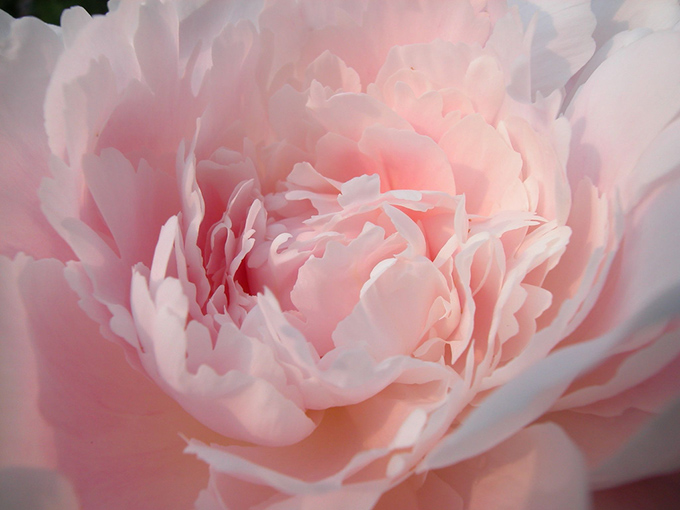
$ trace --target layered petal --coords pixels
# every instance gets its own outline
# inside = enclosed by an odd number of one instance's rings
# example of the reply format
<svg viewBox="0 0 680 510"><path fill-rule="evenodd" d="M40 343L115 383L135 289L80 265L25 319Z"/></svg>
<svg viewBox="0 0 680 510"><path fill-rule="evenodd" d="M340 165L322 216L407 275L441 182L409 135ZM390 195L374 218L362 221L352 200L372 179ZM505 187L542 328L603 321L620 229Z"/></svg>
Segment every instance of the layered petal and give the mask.
<svg viewBox="0 0 680 510"><path fill-rule="evenodd" d="M12 411L0 418L3 473L70 507L75 493L83 508L365 508L589 508L589 490L598 489L597 505L615 500L614 486L677 471L678 332L680 273L677 260L679 88L677 7L666 3L531 0L395 1L364 0L236 2L209 0L152 0L145 2L112 2L109 15L92 18L77 7L64 14L60 31L31 20L0 19L1 53L0 142L9 156L3 170L3 252L15 258L2 258L2 403Z"/></svg>

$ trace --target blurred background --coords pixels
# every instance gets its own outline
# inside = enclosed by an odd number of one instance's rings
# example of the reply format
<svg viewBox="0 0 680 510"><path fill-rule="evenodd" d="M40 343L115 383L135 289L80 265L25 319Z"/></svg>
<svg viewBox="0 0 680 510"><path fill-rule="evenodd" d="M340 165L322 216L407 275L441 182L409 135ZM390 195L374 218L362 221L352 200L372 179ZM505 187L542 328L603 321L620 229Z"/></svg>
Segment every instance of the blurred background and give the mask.
<svg viewBox="0 0 680 510"><path fill-rule="evenodd" d="M59 24L61 12L65 9L74 5L80 5L86 9L90 14L102 14L107 12L107 0L0 0L0 8L15 17L28 16L35 16L48 23L55 24Z"/></svg>

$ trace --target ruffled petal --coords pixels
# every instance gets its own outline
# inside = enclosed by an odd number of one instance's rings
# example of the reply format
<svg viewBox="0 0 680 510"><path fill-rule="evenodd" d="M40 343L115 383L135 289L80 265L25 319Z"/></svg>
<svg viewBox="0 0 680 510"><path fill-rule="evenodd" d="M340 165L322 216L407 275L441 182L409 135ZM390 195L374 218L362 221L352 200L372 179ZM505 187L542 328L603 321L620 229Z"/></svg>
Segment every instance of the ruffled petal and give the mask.
<svg viewBox="0 0 680 510"><path fill-rule="evenodd" d="M484 399L480 405L471 412L460 426L442 440L424 459L418 468L419 472L448 465L474 456L500 442L545 413L575 379L591 370L622 346L645 330L664 325L670 318L680 316L680 286L676 285L671 290L649 303L636 314L606 334L591 341L569 346L554 352L499 388Z"/></svg>

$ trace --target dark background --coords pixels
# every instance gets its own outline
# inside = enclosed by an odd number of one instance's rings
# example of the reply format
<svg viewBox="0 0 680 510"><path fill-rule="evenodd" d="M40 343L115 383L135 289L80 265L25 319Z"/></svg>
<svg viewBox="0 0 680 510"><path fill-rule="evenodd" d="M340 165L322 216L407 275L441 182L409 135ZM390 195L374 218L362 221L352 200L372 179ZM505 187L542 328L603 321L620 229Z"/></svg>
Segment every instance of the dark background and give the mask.
<svg viewBox="0 0 680 510"><path fill-rule="evenodd" d="M64 9L74 5L81 5L91 14L102 14L107 12L107 0L0 0L0 8L15 17L26 16L26 15L35 16L48 23L58 25L61 13Z"/></svg>

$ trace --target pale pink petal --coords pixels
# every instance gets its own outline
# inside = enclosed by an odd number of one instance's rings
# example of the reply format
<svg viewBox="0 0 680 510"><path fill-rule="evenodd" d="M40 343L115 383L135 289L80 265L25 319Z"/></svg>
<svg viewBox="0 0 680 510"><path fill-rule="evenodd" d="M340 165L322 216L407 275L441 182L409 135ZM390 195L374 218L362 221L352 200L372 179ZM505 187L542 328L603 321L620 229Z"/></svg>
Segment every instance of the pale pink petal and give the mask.
<svg viewBox="0 0 680 510"><path fill-rule="evenodd" d="M355 510L373 510L376 501L388 485L384 480L351 484L335 490L323 492L312 492L305 494L290 494L272 489L269 487L240 480L213 470L211 474L210 487L202 495L202 499L197 503L196 510L246 510L264 508L268 510L314 510L320 508L331 510L344 510L348 508Z"/></svg>
<svg viewBox="0 0 680 510"><path fill-rule="evenodd" d="M191 84L190 91L199 88L206 93L206 103L203 110L196 112L202 122L197 144L198 160L208 159L218 150L225 148L235 151L250 151L249 155L254 156L254 147L247 148L249 143L256 143L265 139L269 134L270 127L267 121L268 95L264 97L262 92L267 86L256 73L256 67L260 61L261 50L255 27L245 21L234 26L220 26L220 33L202 55L211 60L212 66L205 70L209 63L204 63L199 59L196 64L196 76L184 76L183 80L190 79ZM205 5L215 4L229 7L229 3L214 1ZM257 2L238 3L244 6L256 5ZM199 83L200 73L206 73ZM201 32L200 39L208 37ZM180 40L183 32L180 26ZM206 44L201 42L201 48Z"/></svg>
<svg viewBox="0 0 680 510"><path fill-rule="evenodd" d="M76 127L64 125L64 117L72 113L67 111L68 100L65 86L74 83L80 77L88 73L93 60L107 63L115 78L112 84L122 88L139 77L139 68L134 55L134 47L129 43L135 25L139 7L129 2L118 3L118 9L107 17L96 17L73 33L70 50L65 52L54 72L48 88L45 103L45 117L50 149L59 157L65 158L73 147L73 141L69 140L68 130ZM70 153L71 158L78 162L80 154ZM96 131L87 133L83 132L83 136L94 135ZM110 103L102 101L105 105Z"/></svg>
<svg viewBox="0 0 680 510"><path fill-rule="evenodd" d="M207 483L207 468L201 463L182 453L184 442L178 433L196 437L213 438L214 434L200 425L127 362L120 347L103 339L98 332L98 325L87 318L77 305L77 299L62 277L63 267L55 261L41 261L29 265L21 276L22 297L30 318L32 340L36 347L41 388L40 410L54 431L58 467L73 483L84 509L156 508L161 509L187 509Z"/></svg>
<svg viewBox="0 0 680 510"><path fill-rule="evenodd" d="M496 130L487 124L480 115L472 115L462 119L443 135L439 144L447 155L453 171L457 194L465 194L467 211L471 213L487 215L497 211L510 186L518 181L522 164L519 154L515 152Z"/></svg>
<svg viewBox="0 0 680 510"><path fill-rule="evenodd" d="M377 172L381 179L381 188L383 192L391 190L417 190L440 191L455 196L456 186L452 170L446 155L436 143L427 137L408 131L375 127L370 127L364 131L358 146L362 152L377 162Z"/></svg>
<svg viewBox="0 0 680 510"><path fill-rule="evenodd" d="M53 432L38 410L39 380L35 349L30 339L26 308L23 305L18 285L21 274L31 262L26 256L19 255L13 261L0 256L0 311L0 401L0 467L16 465L54 468L56 459Z"/></svg>
<svg viewBox="0 0 680 510"><path fill-rule="evenodd" d="M445 466L474 456L500 442L547 411L574 380L596 366L616 349L641 331L665 323L669 318L680 314L679 304L680 286L676 285L673 289L661 296L614 329L595 340L570 346L554 352L499 388L488 396L468 415L463 423L430 451L419 467L419 471Z"/></svg>
<svg viewBox="0 0 680 510"><path fill-rule="evenodd" d="M481 455L451 467L435 471L439 477L449 483L464 498L466 510L490 510L513 509L540 510L549 508L553 510L589 509L589 487L584 463L579 451L560 428L551 424L538 424L523 430Z"/></svg>
<svg viewBox="0 0 680 510"><path fill-rule="evenodd" d="M142 77L155 96L172 92L167 85L177 80L178 56L178 32L179 24L176 9L171 3L164 4L153 2L149 2L141 5L139 13L139 22L133 42Z"/></svg>
<svg viewBox="0 0 680 510"><path fill-rule="evenodd" d="M441 365L423 361L407 356L394 356L379 362L362 346L350 345L346 348L336 348L325 354L321 359L305 337L289 322L270 293L258 296L258 307L249 313L243 325L244 331L262 335L262 322L267 325L268 334L264 334L263 342L272 349L287 375L290 384L284 388L290 393L300 391L307 409L323 409L359 403L374 396L396 381L411 381L418 383L449 381L456 378L455 374Z"/></svg>
<svg viewBox="0 0 680 510"><path fill-rule="evenodd" d="M259 376L252 366L237 364L224 372L217 372L211 366L201 365L195 374L189 371L187 357L190 346L202 342L210 342L210 334L204 326L196 322L187 323L188 301L179 281L173 278L166 278L157 285L153 282L148 283L142 274L134 274L132 285L131 307L141 346L141 361L148 374L186 409L200 421L212 429L226 436L263 444L288 444L296 442L310 434L315 425L295 401L280 392L285 390L285 380L281 380L275 363L271 362L267 375L278 385ZM223 327L224 335L239 335L245 350L250 340L235 328ZM253 365L266 360L266 355L257 357Z"/></svg>
<svg viewBox="0 0 680 510"><path fill-rule="evenodd" d="M99 156L87 155L83 161L83 174L87 185L100 213L114 240L120 257L131 266L139 261L150 267L160 228L170 216L179 212L179 202L175 179L163 172L153 170L144 162L135 170L127 159L115 149L105 149ZM127 204L124 208L119 207L121 203Z"/></svg>
<svg viewBox="0 0 680 510"><path fill-rule="evenodd" d="M74 6L63 11L59 23L62 31L62 35L65 47L70 48L76 40L79 32L91 22L91 16L82 6Z"/></svg>
<svg viewBox="0 0 680 510"><path fill-rule="evenodd" d="M518 9L508 9L507 3L502 1L487 2L487 9L491 10L493 5L498 18L493 25L493 30L485 46L497 55L503 71L509 97L524 102L533 101L531 73L530 48L530 38L531 32L527 33ZM526 28L533 30L533 23ZM525 20L530 23L531 19Z"/></svg>
<svg viewBox="0 0 680 510"><path fill-rule="evenodd" d="M256 23L258 15L262 8L262 0L256 0L245 2L226 2L218 0L200 0L190 6L191 2L185 2L180 11L181 20L179 27L179 56L181 60L188 59L199 43L204 47L192 75L192 90L196 92L206 73L213 63L212 58L212 52L207 50L229 22L237 22L241 20L249 20Z"/></svg>
<svg viewBox="0 0 680 510"><path fill-rule="evenodd" d="M376 501L386 488L387 484L384 480L375 481L353 484L332 492L327 492L320 494L311 493L302 495L296 495L279 502L274 503L270 506L271 510L290 510L323 508L330 510L344 510L350 507L357 510L372 510Z"/></svg>
<svg viewBox="0 0 680 510"><path fill-rule="evenodd" d="M44 127L43 105L45 93L52 70L63 48L62 42L56 32L47 25L34 18L23 18L14 20L4 12L0 12L0 56L3 64L0 71L0 151L2 155L2 170L0 180L0 253L12 257L20 251L39 257L56 257L64 261L73 257L72 252L56 234L45 219L40 210L37 192L41 179L49 174L49 149Z"/></svg>
<svg viewBox="0 0 680 510"><path fill-rule="evenodd" d="M573 206L567 224L571 229L571 236L565 252L560 259L559 264L548 273L541 287L552 293L552 305L537 320L538 331L528 342L516 358L509 360L507 364L494 371L491 378L497 381L510 379L535 362L543 358L581 324L595 304L604 284L616 252L616 248L619 241L621 219L612 215L605 197L598 197L597 190L587 179L578 184L573 200Z"/></svg>
<svg viewBox="0 0 680 510"><path fill-rule="evenodd" d="M677 222L677 205L680 194L680 180L668 184L651 195L636 208L626 221L625 234L622 245L607 278L606 283L595 306L586 320L575 333L576 339L590 338L594 335L616 326L633 314L646 307L658 296L680 283L680 261L674 253L680 242L680 232L675 226Z"/></svg>
<svg viewBox="0 0 680 510"><path fill-rule="evenodd" d="M69 30L70 43L54 72L45 102L46 124L52 152L75 168L79 168L82 156L109 147L115 147L136 166L143 157L154 167L168 163L180 140L193 134L196 119L204 109L203 96L195 97L192 93L192 72L200 55L198 48L180 62L178 54L178 6L169 3L151 2L147 4L126 1L105 17L98 17Z"/></svg>
<svg viewBox="0 0 680 510"><path fill-rule="evenodd" d="M633 407L648 413L659 413L673 400L680 390L680 379L677 375L680 368L680 356L659 362L658 358L654 359L656 353L665 348L668 342L677 337L677 331L671 331L649 345L632 354L625 352L614 357L604 365L602 370L597 370L588 376L579 379L573 387L582 388L593 397L594 402L578 409L579 412L592 413L599 416L614 417ZM651 357L650 367L642 367L641 374L635 374L628 383L622 384L625 379L615 372L622 360L627 363L630 357L634 361L627 366L629 375L632 367L638 366ZM622 388L620 392L606 398L618 385ZM554 408L565 407L562 399ZM602 389L605 390L605 398L599 399ZM602 386L598 386L609 378L613 377ZM656 344L665 344L659 350ZM563 399L568 399L571 394L567 393Z"/></svg>
<svg viewBox="0 0 680 510"><path fill-rule="evenodd" d="M339 58L331 53L326 51L313 61L305 71L305 83L309 86L313 79L321 83L321 84L334 90L357 93L361 92L361 85L359 76L353 69L349 67Z"/></svg>
<svg viewBox="0 0 680 510"><path fill-rule="evenodd" d="M671 395L675 393L680 385L680 376L675 384L672 378L660 378L656 381L650 380L677 364L680 354L680 346L678 341L679 331L674 329L635 351L621 354L587 376L580 379L556 405L554 409L567 409L581 407L608 399L628 400L629 406L652 410ZM656 390L645 402L640 401L631 394L625 395L626 391L635 388L643 383L654 386Z"/></svg>
<svg viewBox="0 0 680 510"><path fill-rule="evenodd" d="M385 3L379 0L367 2L347 1L332 1L320 3L307 0L294 6L285 1L271 2L264 11L259 20L261 28L272 30L275 36L275 44L272 48L275 72L290 62L303 69L325 50L329 50L357 72L363 85L373 82L378 71L388 52L393 46L421 42L428 42L438 38L459 42L483 44L488 37L491 24L489 15L480 4L474 7L467 2L443 3L434 1L418 2L407 0ZM311 31L301 30L302 27L314 27Z"/></svg>
<svg viewBox="0 0 680 510"><path fill-rule="evenodd" d="M566 172L554 141L536 132L528 122L518 117L513 117L505 121L505 125L514 150L522 156L522 175L524 186L527 191L529 203L529 210L533 211L548 220L556 219L560 224L566 223L571 203L573 192L569 189Z"/></svg>
<svg viewBox="0 0 680 510"><path fill-rule="evenodd" d="M596 469L592 475L592 481L596 486L605 487L634 481L643 478L671 473L680 469L680 430L678 426L680 419L680 401L676 400L656 417L645 424L641 431L631 438L621 450Z"/></svg>
<svg viewBox="0 0 680 510"><path fill-rule="evenodd" d="M401 466L407 470L418 457L407 450L416 443L432 441L432 434L441 433L440 423L431 428L428 416L436 416L445 402L445 387L439 386L409 384L392 386L381 393L357 405L326 409L317 429L301 443L281 448L268 448L249 446L208 446L198 441L191 441L186 451L195 454L210 464L214 474L229 475L222 483L233 485L235 479L240 479L250 484L260 484L296 498L280 508L294 508L293 503L309 501L309 508L313 508L312 502L327 502L336 509L345 490L350 501L355 493L370 492L376 500L389 484L389 478L402 474ZM240 496L223 492L221 496L228 507L231 498L242 500ZM396 454L389 463L389 456L396 450L403 452L403 457L394 462ZM264 491L263 497L277 497L275 493ZM218 488L220 484L218 475L216 479Z"/></svg>
<svg viewBox="0 0 680 510"><path fill-rule="evenodd" d="M680 109L680 69L675 64L680 56L680 34L675 32L665 32L650 35L630 44L613 55L600 66L578 92L566 112L573 126L573 134L568 172L573 187L583 176L588 176L603 193L614 193L619 190L624 209L628 211L639 197L628 185L639 159L658 135L677 114ZM649 93L649 77L653 77L655 85L655 94ZM620 108L621 104L626 104L627 108Z"/></svg>
<svg viewBox="0 0 680 510"><path fill-rule="evenodd" d="M653 192L655 188L660 187L677 178L680 174L680 149L676 143L680 136L680 121L676 119L664 128L641 155L633 172L627 184L626 195L630 195L632 203L637 203L645 197Z"/></svg>
<svg viewBox="0 0 680 510"><path fill-rule="evenodd" d="M409 87L415 96L419 97L432 90L445 95L449 88L464 88L466 73L471 61L480 53L465 45L458 45L438 39L426 44L413 44L405 46L398 46L391 48L376 78L374 85L380 92L385 103L398 110L399 105L394 95L397 91L398 83L401 82Z"/></svg>
<svg viewBox="0 0 680 510"><path fill-rule="evenodd" d="M614 2L607 0L592 0L592 9L598 21L593 36L599 47L616 34L628 30L639 28L647 28L657 31L670 29L680 21L680 7L676 1L672 0L625 0Z"/></svg>
<svg viewBox="0 0 680 510"><path fill-rule="evenodd" d="M623 448L627 443L653 416L652 414L638 409L628 409L611 416L600 416L589 413L587 408L584 410L578 409L566 411L560 411L546 414L541 420L549 421L562 427L572 440L582 451L589 470L592 471Z"/></svg>
<svg viewBox="0 0 680 510"><path fill-rule="evenodd" d="M372 270L370 279L361 290L359 302L348 316L339 323L333 334L333 340L336 346L362 346L378 360L382 360L391 356L410 353L417 347L426 332L447 312L445 303L449 300L450 292L444 278L431 262L423 257L412 262L398 259L387 260ZM431 312L436 309L440 313L432 319Z"/></svg>
<svg viewBox="0 0 680 510"><path fill-rule="evenodd" d="M531 41L531 71L532 91L540 91L543 95L547 95L562 86L585 64L595 51L595 43L591 37L597 22L590 8L590 0L516 0L510 3L518 6L525 26L531 22L535 23L533 37Z"/></svg>
<svg viewBox="0 0 680 510"><path fill-rule="evenodd" d="M403 130L414 130L409 124L383 103L367 95L359 94L337 94L328 99L308 103L307 107L311 110L312 116L327 130L358 142L368 127L378 124L386 128L393 128Z"/></svg>
<svg viewBox="0 0 680 510"><path fill-rule="evenodd" d="M482 115L489 125L495 125L500 110L506 96L505 83L505 78L497 58L487 55L482 55L471 61L465 75L464 87L476 112Z"/></svg>
<svg viewBox="0 0 680 510"><path fill-rule="evenodd" d="M566 94L563 101L564 105L568 105L572 103L574 96L580 88L598 68L602 63L614 54L629 45L650 34L650 29L646 28L635 29L616 33L613 37L600 46L593 56L567 84L565 88Z"/></svg>
<svg viewBox="0 0 680 510"><path fill-rule="evenodd" d="M322 257L310 259L300 268L295 285L291 293L291 301L304 316L304 320L300 322L299 329L315 347L320 356L333 348L331 335L338 323L351 312L359 298L361 288L368 279L373 268L380 261L395 254L395 244L384 242L384 231L378 227L374 227L346 246L339 243L329 243Z"/></svg>
<svg viewBox="0 0 680 510"><path fill-rule="evenodd" d="M357 142L333 132L329 132L320 138L315 146L316 158L315 169L324 177L342 182L364 175L377 174L379 170L378 163L373 160L359 149Z"/></svg>

